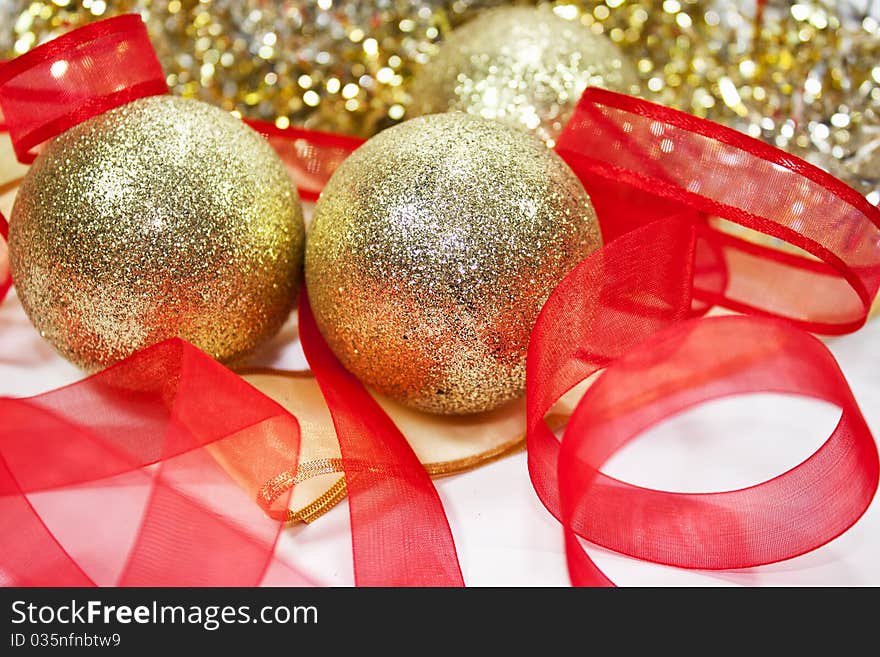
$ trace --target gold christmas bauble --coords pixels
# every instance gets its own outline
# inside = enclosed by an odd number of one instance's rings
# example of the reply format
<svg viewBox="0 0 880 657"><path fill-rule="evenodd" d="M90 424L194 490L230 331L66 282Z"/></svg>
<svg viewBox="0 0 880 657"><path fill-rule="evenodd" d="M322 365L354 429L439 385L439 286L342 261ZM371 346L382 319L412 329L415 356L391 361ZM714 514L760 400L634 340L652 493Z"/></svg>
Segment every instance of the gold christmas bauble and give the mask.
<svg viewBox="0 0 880 657"><path fill-rule="evenodd" d="M638 89L635 69L607 37L595 34L585 25L559 16L548 7L510 7L486 11L472 21L453 31L429 63L417 73L411 85L412 102L410 112L413 116L451 110L460 110L532 132L552 146L587 86L598 86L626 93L636 93Z"/></svg>
<svg viewBox="0 0 880 657"><path fill-rule="evenodd" d="M318 327L341 362L362 381L395 400L426 412L461 414L488 410L522 393L525 377L525 359L530 333L540 308L558 282L602 241L588 193L561 158L534 137L492 121L458 112L420 117L388 129L366 142L336 170L316 206L306 245L305 270L310 299Z"/></svg>
<svg viewBox="0 0 880 657"><path fill-rule="evenodd" d="M169 96L144 98L99 115L66 131L45 147L22 182L11 216L9 243L11 272L23 307L38 330L62 355L86 369L95 369L122 359L139 349L172 336L181 336L221 361L234 361L275 333L294 306L302 257L304 234L301 204L281 161L263 138L225 111L201 102Z"/></svg>

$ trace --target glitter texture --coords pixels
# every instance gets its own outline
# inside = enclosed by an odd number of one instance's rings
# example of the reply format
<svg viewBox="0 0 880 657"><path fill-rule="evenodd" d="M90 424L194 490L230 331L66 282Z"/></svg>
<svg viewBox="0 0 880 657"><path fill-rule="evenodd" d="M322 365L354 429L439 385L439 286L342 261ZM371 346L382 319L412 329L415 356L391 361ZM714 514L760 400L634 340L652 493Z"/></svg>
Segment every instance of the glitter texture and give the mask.
<svg viewBox="0 0 880 657"><path fill-rule="evenodd" d="M607 37L595 34L583 24L560 17L549 8L510 7L486 11L477 18L452 32L428 65L423 67L411 84L411 114L417 115L456 110L500 121L510 126L530 131L552 146L572 112L577 101L588 86L597 86L631 94L638 94L637 75L634 68Z"/></svg>
<svg viewBox="0 0 880 657"><path fill-rule="evenodd" d="M38 330L64 357L89 370L115 362L143 347L169 337L180 336L222 361L235 360L275 333L294 305L304 240L302 212L297 195L282 164L264 139L226 112L203 103L167 96L144 98L91 119L63 133L42 151L20 187L10 222L10 265L22 305Z"/></svg>
<svg viewBox="0 0 880 657"><path fill-rule="evenodd" d="M636 65L645 98L727 125L781 148L823 168L865 194L870 202L880 204L880 61L880 0L768 0L763 4L753 0L579 0L557 4L556 11L566 11L598 33L607 34Z"/></svg>
<svg viewBox="0 0 880 657"><path fill-rule="evenodd" d="M432 66L431 58L458 27L499 5L550 6L556 15L612 41L635 67L644 97L731 126L813 162L861 191L875 205L880 199L880 0L661 0L382 0L376 3L351 0L311 0L268 2L260 0L5 0L0 2L0 57L13 57L66 30L111 15L137 11L144 17L174 93L206 100L243 116L366 137L412 115L410 83L420 68Z"/></svg>
<svg viewBox="0 0 880 657"><path fill-rule="evenodd" d="M535 319L547 296L568 271L602 243L591 200L567 165L538 139L500 124L463 113L447 113L416 118L382 132L359 149L336 171L317 203L306 244L306 279L317 324L334 352L349 370L380 392L413 407L434 413L459 414L488 410L523 392L527 343Z"/></svg>
<svg viewBox="0 0 880 657"><path fill-rule="evenodd" d="M293 124L313 128L368 136L406 117L407 95L405 85L417 67L426 61L436 41L481 9L503 3L507 0L285 0L116 0L109 2L94 0L0 0L0 57L21 54L49 38L83 24L113 15L136 12L143 16L174 93L211 102L243 116L277 122L281 128Z"/></svg>

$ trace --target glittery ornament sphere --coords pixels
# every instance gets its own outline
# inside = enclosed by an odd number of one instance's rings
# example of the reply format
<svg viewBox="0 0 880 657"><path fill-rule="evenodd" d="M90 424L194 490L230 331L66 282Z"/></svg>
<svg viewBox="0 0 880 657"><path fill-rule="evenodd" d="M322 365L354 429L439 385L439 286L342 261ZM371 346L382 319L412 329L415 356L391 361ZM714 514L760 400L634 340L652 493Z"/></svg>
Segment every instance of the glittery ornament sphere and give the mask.
<svg viewBox="0 0 880 657"><path fill-rule="evenodd" d="M365 143L335 172L316 206L306 245L306 280L316 321L328 344L346 367L369 386L409 406L434 413L461 414L488 410L522 393L525 377L525 359L530 332L540 309L554 287L577 263L601 244L599 228L588 195L567 165L538 139L492 121L457 112L420 117L388 129Z"/></svg>
<svg viewBox="0 0 880 657"><path fill-rule="evenodd" d="M189 341L223 362L237 359L276 332L294 305L304 239L303 218L298 198L283 165L264 139L226 112L204 103L168 96L137 100L71 128L43 148L20 187L10 222L10 266L23 307L41 334L63 355L83 368L94 369L117 361L146 346L176 335Z"/></svg>
<svg viewBox="0 0 880 657"><path fill-rule="evenodd" d="M510 7L488 11L452 32L429 63L422 67L411 84L411 115L457 110L500 121L510 126L530 131L552 146L587 86L597 86L627 93L637 92L637 73L615 45L605 36L595 34L585 25L558 16L549 8Z"/></svg>

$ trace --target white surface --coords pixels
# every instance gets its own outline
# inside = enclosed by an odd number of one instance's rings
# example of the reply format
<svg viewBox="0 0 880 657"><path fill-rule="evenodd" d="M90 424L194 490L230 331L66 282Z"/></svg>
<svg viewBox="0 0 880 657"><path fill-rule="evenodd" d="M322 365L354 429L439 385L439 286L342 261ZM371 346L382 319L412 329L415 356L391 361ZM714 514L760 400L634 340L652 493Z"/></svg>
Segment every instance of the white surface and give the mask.
<svg viewBox="0 0 880 657"><path fill-rule="evenodd" d="M610 474L637 484L682 491L723 490L756 483L785 470L812 453L829 434L840 412L823 404L790 397L755 395L712 403L657 427L614 457L607 470ZM561 530L533 494L523 452L470 472L436 481L454 533L467 585L568 585ZM815 552L779 564L747 570L718 572L686 571L637 561L590 546L588 551L612 580L621 585L880 585L880 503L875 499L865 516L846 534ZM13 292L0 307L0 394L14 397L36 394L78 380L83 374L55 354L30 325ZM311 525L285 529L277 550L284 558L328 585L353 584L347 505L343 503ZM880 433L880 322L876 318L858 333L826 341L838 359L875 435ZM256 362L298 369L304 364L291 321Z"/></svg>

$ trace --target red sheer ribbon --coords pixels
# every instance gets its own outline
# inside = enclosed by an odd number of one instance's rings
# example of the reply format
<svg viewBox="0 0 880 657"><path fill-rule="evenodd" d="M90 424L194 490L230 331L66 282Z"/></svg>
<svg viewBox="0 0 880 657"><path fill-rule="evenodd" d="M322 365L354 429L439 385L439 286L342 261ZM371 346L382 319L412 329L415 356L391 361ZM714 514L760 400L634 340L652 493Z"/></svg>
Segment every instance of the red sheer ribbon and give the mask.
<svg viewBox="0 0 880 657"><path fill-rule="evenodd" d="M879 478L876 446L839 369L823 345L794 326L830 333L850 332L863 324L880 282L880 212L850 188L812 166L736 132L645 101L592 88L585 93L556 148L588 187L608 244L579 265L555 290L541 312L530 341L527 372L528 454L531 479L540 498L565 527L567 556L573 584L610 585L586 554L577 537L641 559L690 568L728 569L765 564L807 552L834 538L858 519L873 498ZM649 426L696 404L723 396L768 391L805 395L831 402L843 409L839 425L819 451L794 469L766 483L739 491L700 495L648 490L606 477L599 468L617 450ZM571 387L607 367L582 400L559 442L542 419L556 400ZM714 230L712 215L793 243L815 257L788 255ZM786 320L751 317L693 320L711 303Z"/></svg>
<svg viewBox="0 0 880 657"><path fill-rule="evenodd" d="M559 516L564 526L570 576L574 585L611 584L582 549L577 536L615 551L646 560L687 568L727 569L757 566L793 557L819 547L845 531L864 513L874 496L878 481L878 456L874 440L833 357L817 339L777 319L743 317L718 317L680 323L644 341L609 367L586 394L566 428L558 459ZM841 419L828 440L807 461L767 482L740 490L703 494L685 494L640 488L601 474L600 467L616 451L651 426L676 413L709 400L725 396L756 392L771 392L801 395L829 402L843 409Z"/></svg>
<svg viewBox="0 0 880 657"><path fill-rule="evenodd" d="M180 340L171 340L147 349L121 363L76 384L27 399L0 399L0 582L6 585L132 585L211 585L306 584L309 580L273 556L281 524L268 519L255 503L260 488L282 470L296 467L300 427L289 413L197 349ZM219 463L234 462L239 476L236 484ZM286 508L287 496L280 496L267 511L278 512Z"/></svg>
<svg viewBox="0 0 880 657"><path fill-rule="evenodd" d="M299 324L302 346L330 410L340 446L348 493L356 585L376 586L463 586L463 581L450 528L437 492L428 474L394 423L354 376L345 369L328 348L315 324L305 291L300 299Z"/></svg>
<svg viewBox="0 0 880 657"><path fill-rule="evenodd" d="M33 161L35 147L81 122L138 98L168 93L165 77L140 16L131 14L96 22L61 36L23 55L0 66L0 104L18 159L26 164Z"/></svg>
<svg viewBox="0 0 880 657"><path fill-rule="evenodd" d="M298 189L300 197L306 201L315 201L332 174L342 161L363 143L363 139L346 135L322 132L295 127L281 128L272 123L254 120L245 120L248 125L265 136L284 162Z"/></svg>
<svg viewBox="0 0 880 657"><path fill-rule="evenodd" d="M873 439L834 360L821 344L800 329L844 334L861 326L880 282L880 221L877 210L839 181L780 151L714 124L629 97L590 88L560 140L558 151L583 181L595 204L607 245L578 266L556 289L539 316L530 344L527 381L529 468L537 494L563 525L573 584L611 584L585 554L578 537L638 558L692 568L738 568L789 558L829 541L858 519L877 488L878 460ZM120 583L137 584L243 584L301 582L303 577L272 557L280 524L259 513L254 498L272 518L282 518L298 453L298 426L292 416L196 349L176 339L156 346L73 386L25 400L0 399L0 574L8 584ZM437 493L400 432L355 379L340 366L317 331L304 295L299 313L302 345L330 408L339 437L349 495L356 583L360 584L461 585L454 542ZM804 395L837 404L843 415L831 438L806 462L768 482L742 490L698 495L645 490L600 473L609 456L652 424L706 400L761 390ZM306 199L315 197L338 163L361 142L356 139L252 122L279 149ZM579 405L560 443L542 419L563 392L604 368ZM786 254L718 231L715 216L797 245L804 255ZM122 54L99 49L90 61L78 30L66 44L93 68ZM752 317L697 319L715 304L750 313ZM91 80L70 97L90 98Z"/></svg>

